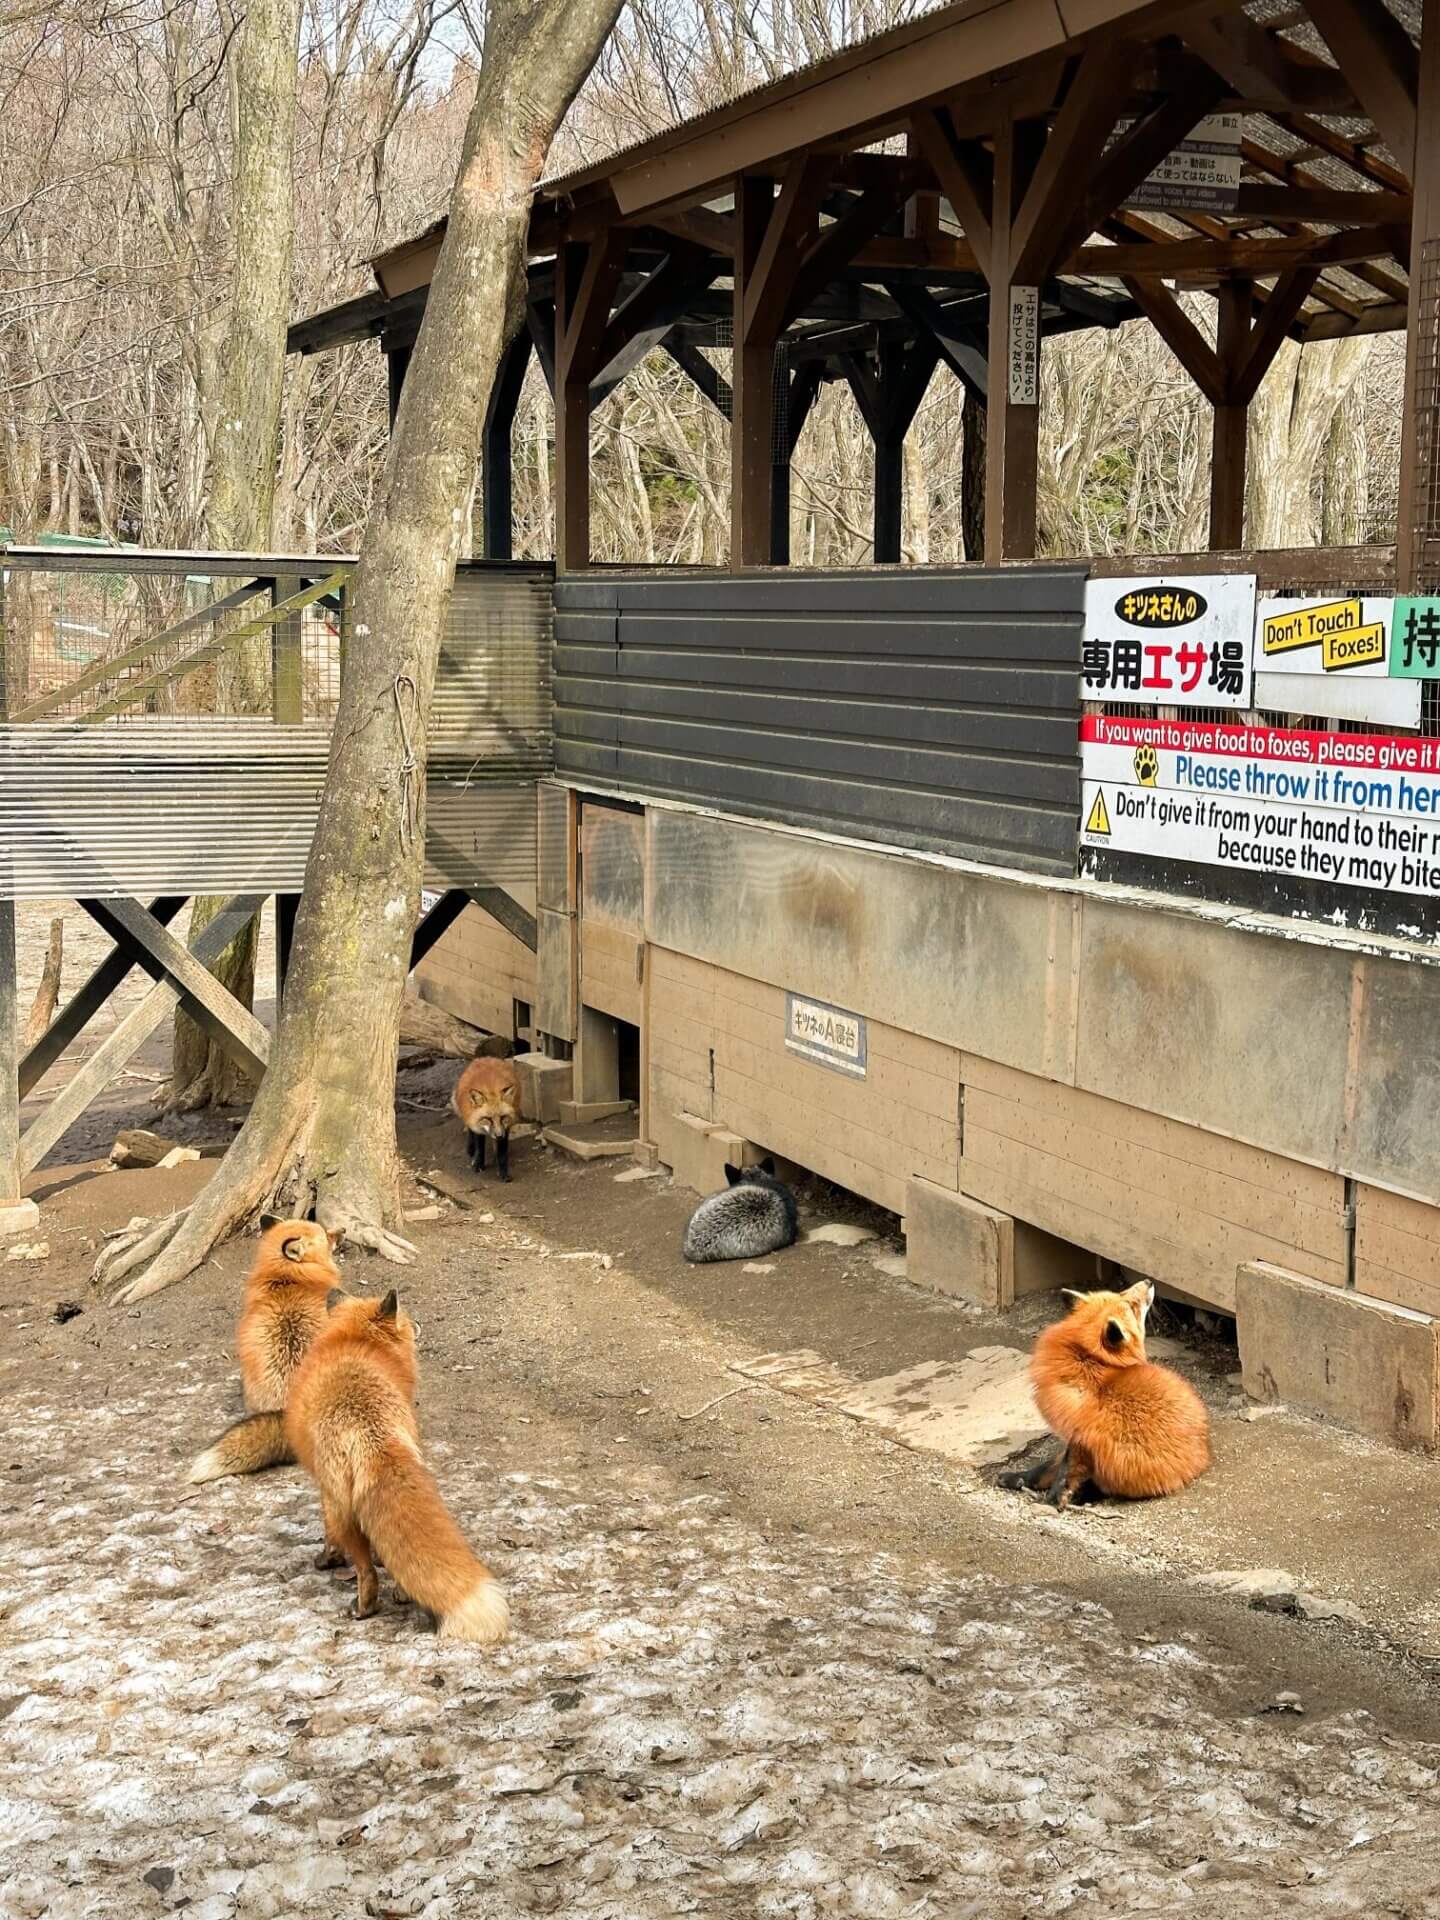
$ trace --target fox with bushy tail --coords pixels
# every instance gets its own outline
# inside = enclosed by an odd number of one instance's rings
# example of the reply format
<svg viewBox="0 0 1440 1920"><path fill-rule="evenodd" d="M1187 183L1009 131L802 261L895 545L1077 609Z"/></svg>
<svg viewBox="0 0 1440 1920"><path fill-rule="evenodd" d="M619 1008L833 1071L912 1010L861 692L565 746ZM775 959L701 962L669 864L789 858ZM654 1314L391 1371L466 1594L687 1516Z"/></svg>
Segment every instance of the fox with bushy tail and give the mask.
<svg viewBox="0 0 1440 1920"><path fill-rule="evenodd" d="M688 1221L682 1244L682 1256L693 1264L755 1258L791 1246L797 1237L798 1205L793 1191L776 1176L774 1160L767 1157L757 1165L739 1168L726 1164L727 1188L702 1200Z"/></svg>
<svg viewBox="0 0 1440 1920"><path fill-rule="evenodd" d="M333 1255L336 1237L314 1222L293 1220L268 1219L246 1284L236 1338L246 1416L229 1428L193 1462L188 1478L193 1483L256 1472L295 1460L284 1437L283 1414L290 1385L312 1341L326 1319L326 1298L341 1280Z"/></svg>
<svg viewBox="0 0 1440 1920"><path fill-rule="evenodd" d="M380 1301L333 1294L325 1326L312 1345L293 1384L285 1418L286 1441L316 1483L321 1499L326 1542L316 1566L335 1567L348 1560L357 1576L356 1618L372 1615L378 1607L377 1557L391 1574L399 1591L435 1616L439 1637L490 1645L506 1638L510 1614L502 1587L466 1543L420 1454L414 1399L417 1371L414 1327L392 1291Z"/></svg>
<svg viewBox="0 0 1440 1920"><path fill-rule="evenodd" d="M1154 1297L1154 1287L1144 1280L1123 1292L1068 1293L1075 1304L1066 1318L1041 1332L1031 1356L1030 1375L1039 1411L1061 1443L1060 1452L1027 1473L1003 1474L1000 1484L1047 1491L1052 1505L1065 1508L1089 1483L1102 1494L1148 1499L1178 1492L1205 1472L1211 1461L1208 1414L1197 1393L1177 1373L1146 1359L1145 1320Z"/></svg>

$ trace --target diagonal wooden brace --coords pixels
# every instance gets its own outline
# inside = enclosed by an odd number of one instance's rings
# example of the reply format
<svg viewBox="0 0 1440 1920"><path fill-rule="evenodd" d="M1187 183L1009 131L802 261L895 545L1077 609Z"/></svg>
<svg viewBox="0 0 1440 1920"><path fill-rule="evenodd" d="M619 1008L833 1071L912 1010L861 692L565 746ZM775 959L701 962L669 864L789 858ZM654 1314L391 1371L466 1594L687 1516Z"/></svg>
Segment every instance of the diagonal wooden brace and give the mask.
<svg viewBox="0 0 1440 1920"><path fill-rule="evenodd" d="M249 1074L258 1079L268 1063L269 1037L265 1028L215 977L207 965L145 911L137 900L84 900L84 909L159 982L167 977L176 985L184 1011Z"/></svg>
<svg viewBox="0 0 1440 1920"><path fill-rule="evenodd" d="M30 1173L186 996L167 971L137 1007L120 1022L20 1138L19 1167L22 1174ZM233 897L216 917L201 931L191 949L181 949L189 963L198 966L218 994L225 992L206 970L264 904L264 894ZM269 1050L269 1036L259 1027L263 1051L256 1055L256 1071L262 1070ZM111 909L121 903L148 920L138 902L109 903ZM195 1003L186 1008L198 1019Z"/></svg>

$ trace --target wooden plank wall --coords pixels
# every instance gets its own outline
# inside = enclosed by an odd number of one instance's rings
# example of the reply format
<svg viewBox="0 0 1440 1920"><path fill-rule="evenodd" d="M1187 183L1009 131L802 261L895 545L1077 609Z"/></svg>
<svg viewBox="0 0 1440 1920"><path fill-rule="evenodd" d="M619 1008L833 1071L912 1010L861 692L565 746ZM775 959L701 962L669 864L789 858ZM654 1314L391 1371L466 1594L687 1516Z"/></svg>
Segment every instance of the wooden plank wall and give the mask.
<svg viewBox="0 0 1440 1920"><path fill-rule="evenodd" d="M1243 1261L1263 1259L1340 1287L1346 1280L1345 1184L1342 1178L1198 1129L965 1054L962 1066L965 1089L961 1190L984 1202L1152 1277L1159 1282L1223 1311L1233 1311L1236 1267Z"/></svg>
<svg viewBox="0 0 1440 1920"><path fill-rule="evenodd" d="M899 1213L905 1212L905 1183L915 1173L954 1190L959 1176L960 1055L956 1050L872 1021L868 1025L868 1074L863 1083L792 1053L784 1047L784 991L662 949L650 948L650 1051L652 1102L660 1111L720 1120L733 1131Z"/></svg>
<svg viewBox="0 0 1440 1920"><path fill-rule="evenodd" d="M1433 1315L1440 1315L1440 1209L1360 1183L1356 1188L1355 1285L1360 1292L1385 1301Z"/></svg>
<svg viewBox="0 0 1440 1920"><path fill-rule="evenodd" d="M423 999L487 1031L512 1034L513 1003L517 998L533 1006L536 998L536 954L475 906L469 906L415 970L415 987Z"/></svg>
<svg viewBox="0 0 1440 1920"><path fill-rule="evenodd" d="M580 997L583 1004L639 1027L642 1017L643 941L624 928L582 917L580 924Z"/></svg>

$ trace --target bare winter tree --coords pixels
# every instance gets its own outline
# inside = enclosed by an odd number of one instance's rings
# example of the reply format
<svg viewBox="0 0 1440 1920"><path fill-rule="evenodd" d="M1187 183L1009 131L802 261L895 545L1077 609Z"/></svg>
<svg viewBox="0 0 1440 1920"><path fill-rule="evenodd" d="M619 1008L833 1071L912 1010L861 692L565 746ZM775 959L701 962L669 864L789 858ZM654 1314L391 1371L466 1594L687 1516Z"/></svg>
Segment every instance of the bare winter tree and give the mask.
<svg viewBox="0 0 1440 1920"><path fill-rule="evenodd" d="M259 553L270 549L290 303L294 223L293 151L301 0L251 0L231 50L235 137L231 218L233 257L228 313L212 438L205 544L212 549ZM171 1077L162 1099L174 1111L232 1103L249 1089L237 1064L183 1012L176 1012ZM219 664L217 693L222 711L264 712L270 695L270 644L266 634L228 649ZM251 921L211 969L246 1007L253 997L258 921ZM191 914L191 939L223 907L223 899L197 898Z"/></svg>
<svg viewBox="0 0 1440 1920"><path fill-rule="evenodd" d="M305 1212L391 1259L408 1260L414 1251L400 1235L399 1161L393 1116L399 1018L424 863L426 723L488 395L501 353L521 314L531 196L558 126L614 24L621 0L495 0L487 14L482 65L436 272L353 584L353 628L332 748L272 1062L242 1132L193 1208L125 1247L102 1275L132 1302L187 1276L225 1233L269 1201Z"/></svg>

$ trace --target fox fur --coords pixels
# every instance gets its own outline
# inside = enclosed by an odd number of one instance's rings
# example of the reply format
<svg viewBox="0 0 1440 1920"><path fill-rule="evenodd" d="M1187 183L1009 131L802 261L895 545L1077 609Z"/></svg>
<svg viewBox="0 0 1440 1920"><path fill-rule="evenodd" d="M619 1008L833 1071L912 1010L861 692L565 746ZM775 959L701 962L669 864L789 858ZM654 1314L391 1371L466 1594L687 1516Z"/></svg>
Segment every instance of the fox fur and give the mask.
<svg viewBox="0 0 1440 1920"><path fill-rule="evenodd" d="M1003 1484L1048 1488L1052 1504L1064 1508L1089 1481L1102 1494L1141 1499L1176 1493L1199 1477L1211 1463L1208 1413L1196 1392L1176 1372L1146 1360L1144 1323L1154 1296L1153 1286L1142 1281L1124 1292L1071 1293L1074 1305L1067 1317L1041 1333L1032 1352L1030 1375L1040 1413L1062 1443L1059 1455L1027 1474L1005 1475Z"/></svg>
<svg viewBox="0 0 1440 1920"><path fill-rule="evenodd" d="M467 1153L471 1170L483 1170L486 1163L486 1141L493 1137L496 1143L496 1167L500 1180L509 1182L509 1139L511 1126L520 1116L520 1088L518 1074L511 1060L476 1055L462 1070L452 1094L452 1106L465 1131Z"/></svg>
<svg viewBox="0 0 1440 1920"><path fill-rule="evenodd" d="M348 1559L357 1577L356 1618L374 1614L378 1603L377 1556L392 1575L399 1590L434 1615L440 1637L490 1645L507 1637L509 1608L497 1579L468 1547L421 1458L414 1404L417 1369L414 1326L391 1291L382 1301L331 1294L331 1310L294 1380L285 1416L286 1441L319 1488L326 1542L316 1565L333 1567Z"/></svg>
<svg viewBox="0 0 1440 1920"><path fill-rule="evenodd" d="M793 1191L776 1176L773 1159L767 1157L757 1166L725 1166L727 1188L702 1200L688 1221L682 1244L682 1256L693 1264L755 1258L793 1245L797 1235L798 1205Z"/></svg>
<svg viewBox="0 0 1440 1920"><path fill-rule="evenodd" d="M341 1280L332 1252L337 1238L313 1222L293 1220L268 1223L246 1283L236 1339L246 1417L233 1425L195 1459L188 1477L195 1484L294 1461L283 1432L283 1412L291 1382L314 1337L326 1319L326 1298Z"/></svg>

